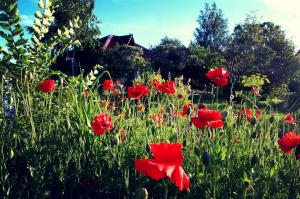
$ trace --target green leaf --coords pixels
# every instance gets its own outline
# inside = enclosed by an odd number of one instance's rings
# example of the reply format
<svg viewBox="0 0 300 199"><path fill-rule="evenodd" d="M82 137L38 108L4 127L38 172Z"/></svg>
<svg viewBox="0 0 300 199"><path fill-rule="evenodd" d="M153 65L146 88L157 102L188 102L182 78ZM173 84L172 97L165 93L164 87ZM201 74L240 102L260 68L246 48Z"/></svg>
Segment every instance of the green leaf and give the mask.
<svg viewBox="0 0 300 199"><path fill-rule="evenodd" d="M19 27L15 28L12 32L12 36L14 37L19 35L23 33L23 31L22 27Z"/></svg>
<svg viewBox="0 0 300 199"><path fill-rule="evenodd" d="M10 25L4 22L2 22L1 24L0 22L0 27L6 30L9 30L10 26Z"/></svg>
<svg viewBox="0 0 300 199"><path fill-rule="evenodd" d="M20 17L19 16L15 16L13 19L9 20L10 27L11 26L15 26L19 24L20 22Z"/></svg>
<svg viewBox="0 0 300 199"><path fill-rule="evenodd" d="M18 14L18 10L17 5L18 4L14 3L11 5L10 6L8 10L8 14L11 16L14 16Z"/></svg>
<svg viewBox="0 0 300 199"><path fill-rule="evenodd" d="M0 21L6 22L10 19L9 18L6 13L0 13Z"/></svg>
<svg viewBox="0 0 300 199"><path fill-rule="evenodd" d="M26 39L20 39L16 41L15 45L18 47L19 46L23 46L21 45L27 44L28 40Z"/></svg>
<svg viewBox="0 0 300 199"><path fill-rule="evenodd" d="M6 62L12 59L12 55L8 54L7 54L3 56L1 61Z"/></svg>

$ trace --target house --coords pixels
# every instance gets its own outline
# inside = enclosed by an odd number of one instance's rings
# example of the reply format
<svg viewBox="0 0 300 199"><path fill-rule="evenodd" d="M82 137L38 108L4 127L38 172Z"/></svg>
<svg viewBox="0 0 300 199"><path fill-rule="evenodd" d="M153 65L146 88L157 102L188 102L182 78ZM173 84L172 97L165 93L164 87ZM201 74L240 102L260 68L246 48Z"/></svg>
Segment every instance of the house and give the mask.
<svg viewBox="0 0 300 199"><path fill-rule="evenodd" d="M104 37L100 39L101 44L102 42L103 48L104 50L116 47L117 46L126 45L138 47L142 48L143 52L143 57L146 59L150 59L150 50L136 43L134 39L133 34L129 34L127 35L119 36L113 35L109 35Z"/></svg>

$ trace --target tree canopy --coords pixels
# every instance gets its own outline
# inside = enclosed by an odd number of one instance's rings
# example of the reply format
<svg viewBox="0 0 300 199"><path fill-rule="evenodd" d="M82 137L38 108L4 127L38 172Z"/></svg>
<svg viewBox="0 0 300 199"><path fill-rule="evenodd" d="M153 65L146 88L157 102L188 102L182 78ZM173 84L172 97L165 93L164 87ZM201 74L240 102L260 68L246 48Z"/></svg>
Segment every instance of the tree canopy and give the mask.
<svg viewBox="0 0 300 199"><path fill-rule="evenodd" d="M204 10L200 10L200 14L197 19L198 25L194 33L197 45L198 44L206 48L209 48L214 51L221 52L224 50L226 44L227 36L227 19L224 19L223 15L222 10L217 8L216 3L212 3L211 5L207 3L206 2Z"/></svg>

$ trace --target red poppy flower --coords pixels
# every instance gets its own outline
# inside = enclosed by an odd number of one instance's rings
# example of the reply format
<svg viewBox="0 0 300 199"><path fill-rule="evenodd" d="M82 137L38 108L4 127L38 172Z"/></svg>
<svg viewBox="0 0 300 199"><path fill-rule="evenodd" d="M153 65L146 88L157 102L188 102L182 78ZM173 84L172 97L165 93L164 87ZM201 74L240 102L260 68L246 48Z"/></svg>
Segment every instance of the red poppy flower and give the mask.
<svg viewBox="0 0 300 199"><path fill-rule="evenodd" d="M118 95L120 94L120 91L119 90L114 88L113 90L112 88L113 94Z"/></svg>
<svg viewBox="0 0 300 199"><path fill-rule="evenodd" d="M246 119L249 123L251 120L251 119L253 116L250 108L246 108L245 111ZM261 115L263 111L263 109L256 109L255 111L255 115L254 115L256 119L260 118Z"/></svg>
<svg viewBox="0 0 300 199"><path fill-rule="evenodd" d="M194 109L194 105L191 103L187 103L189 104L185 104L183 107L182 114L182 116L184 116L188 113L187 112L189 108L191 111Z"/></svg>
<svg viewBox="0 0 300 199"><path fill-rule="evenodd" d="M204 128L207 126L209 126L211 128L221 128L225 125L224 124L222 120L222 116L220 112L208 109L199 109L198 112L198 117L192 117L191 120L193 124L194 124L196 128Z"/></svg>
<svg viewBox="0 0 300 199"><path fill-rule="evenodd" d="M135 167L136 171L141 173L155 180L159 180L167 176L180 190L184 190L182 189L188 190L190 187L190 181L182 167L183 158L182 151L182 145L179 143L158 143L156 144L149 144L151 150L154 157L154 159L147 158L143 159L135 160Z"/></svg>
<svg viewBox="0 0 300 199"><path fill-rule="evenodd" d="M284 117L284 121L288 122L290 124L295 124L295 121L292 114L286 114Z"/></svg>
<svg viewBox="0 0 300 199"><path fill-rule="evenodd" d="M155 84L154 85L158 91L168 94L175 94L176 92L176 90L174 81L168 81L162 84L157 83Z"/></svg>
<svg viewBox="0 0 300 199"><path fill-rule="evenodd" d="M289 131L281 138L278 141L279 146L282 151L287 154L291 154L291 150L294 148L299 144L300 144L300 135L297 135L296 131Z"/></svg>
<svg viewBox="0 0 300 199"><path fill-rule="evenodd" d="M88 90L84 90L82 94L82 96L86 97L90 96L89 91Z"/></svg>
<svg viewBox="0 0 300 199"><path fill-rule="evenodd" d="M103 84L103 90L112 90L114 86L113 83L113 81L111 80L105 80Z"/></svg>
<svg viewBox="0 0 300 199"><path fill-rule="evenodd" d="M111 123L112 118L107 114L99 114L97 115L96 115L91 126L92 128L92 129L96 135L103 135L107 129L108 133L113 127L113 125Z"/></svg>
<svg viewBox="0 0 300 199"><path fill-rule="evenodd" d="M38 84L38 87L42 92L47 93L53 92L55 89L55 81L53 80L45 80L41 82Z"/></svg>
<svg viewBox="0 0 300 199"><path fill-rule="evenodd" d="M150 117L153 122L158 126L161 126L163 123L163 117L159 114L151 114Z"/></svg>
<svg viewBox="0 0 300 199"><path fill-rule="evenodd" d="M251 92L255 94L255 95L259 95L260 91L260 89L256 87L252 87L252 88Z"/></svg>
<svg viewBox="0 0 300 199"><path fill-rule="evenodd" d="M229 77L230 73L226 70L223 68L214 68L216 69L211 69L210 71L206 73L206 77L209 79L218 86L222 86L222 87L227 85L228 84L228 80L227 78Z"/></svg>
<svg viewBox="0 0 300 199"><path fill-rule="evenodd" d="M137 85L132 87L128 87L128 96L133 99L140 99L149 93L151 91L147 88L148 87L142 84L139 85Z"/></svg>

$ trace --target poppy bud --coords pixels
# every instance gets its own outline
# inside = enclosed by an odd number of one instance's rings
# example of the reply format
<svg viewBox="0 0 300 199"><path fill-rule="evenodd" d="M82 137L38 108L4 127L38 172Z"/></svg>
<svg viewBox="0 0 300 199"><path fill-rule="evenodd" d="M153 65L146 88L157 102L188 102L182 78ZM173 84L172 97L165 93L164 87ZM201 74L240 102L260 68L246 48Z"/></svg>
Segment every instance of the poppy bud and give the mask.
<svg viewBox="0 0 300 199"><path fill-rule="evenodd" d="M271 116L269 119L269 123L273 123L275 120L274 116Z"/></svg>
<svg viewBox="0 0 300 199"><path fill-rule="evenodd" d="M127 109L125 113L125 119L129 119L130 115L130 109Z"/></svg>
<svg viewBox="0 0 300 199"><path fill-rule="evenodd" d="M146 120L146 127L150 127L152 123L152 121L150 120Z"/></svg>
<svg viewBox="0 0 300 199"><path fill-rule="evenodd" d="M149 144L147 144L146 147L146 152L149 154L151 154L151 150Z"/></svg>
<svg viewBox="0 0 300 199"><path fill-rule="evenodd" d="M148 192L146 188L142 188L142 190L141 188L137 194L137 197L135 198L140 199L148 199Z"/></svg>
<svg viewBox="0 0 300 199"><path fill-rule="evenodd" d="M172 113L174 109L174 105L173 104L169 104L169 106L167 108L167 112L171 113L171 111Z"/></svg>
<svg viewBox="0 0 300 199"><path fill-rule="evenodd" d="M257 164L259 164L259 159L255 154L251 159L251 167L253 167Z"/></svg>
<svg viewBox="0 0 300 199"><path fill-rule="evenodd" d="M198 107L198 109L206 109L208 107L204 104L199 104Z"/></svg>
<svg viewBox="0 0 300 199"><path fill-rule="evenodd" d="M197 146L195 146L194 149L195 154L198 156L202 155L201 154L201 151L199 147Z"/></svg>
<svg viewBox="0 0 300 199"><path fill-rule="evenodd" d="M111 142L112 146L114 146L119 144L119 139L117 134L112 140Z"/></svg>
<svg viewBox="0 0 300 199"><path fill-rule="evenodd" d="M258 120L254 117L253 116L250 120L250 124L253 125L255 125L257 121Z"/></svg>
<svg viewBox="0 0 300 199"><path fill-rule="evenodd" d="M186 138L184 138L183 141L182 145L184 149L186 147L187 143Z"/></svg>
<svg viewBox="0 0 300 199"><path fill-rule="evenodd" d="M151 132L153 135L156 134L156 127L153 125L151 128Z"/></svg>
<svg viewBox="0 0 300 199"><path fill-rule="evenodd" d="M276 161L272 160L270 162L270 167L274 167L275 166L275 162Z"/></svg>
<svg viewBox="0 0 300 199"><path fill-rule="evenodd" d="M188 111L186 112L187 116L190 116L192 111L192 109L189 105L186 110Z"/></svg>
<svg viewBox="0 0 300 199"><path fill-rule="evenodd" d="M208 152L203 152L201 156L202 160L202 163L207 167L209 165L210 161L210 156Z"/></svg>
<svg viewBox="0 0 300 199"><path fill-rule="evenodd" d="M278 138L282 138L284 134L285 133L281 130L279 130L278 133Z"/></svg>
<svg viewBox="0 0 300 199"><path fill-rule="evenodd" d="M226 111L228 110L224 111L220 114L222 114L222 118L225 119L226 119L228 115L228 111Z"/></svg>
<svg viewBox="0 0 300 199"><path fill-rule="evenodd" d="M171 143L172 142L177 142L177 135L176 134L172 134L169 139Z"/></svg>
<svg viewBox="0 0 300 199"><path fill-rule="evenodd" d="M300 160L300 145L299 143L296 147L295 156L296 154L296 159L299 160Z"/></svg>

